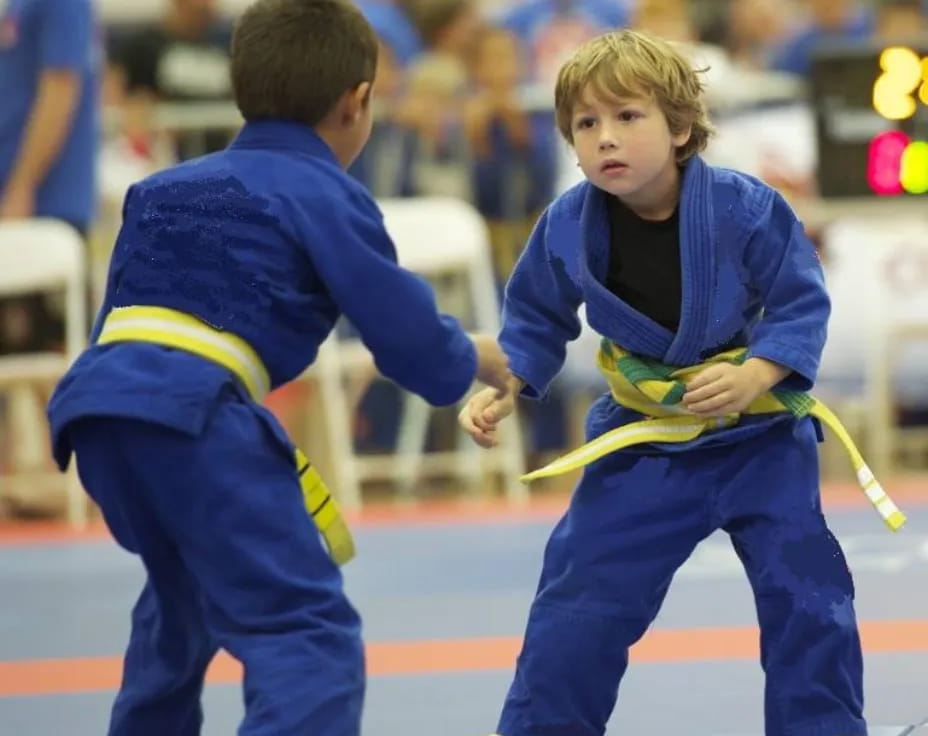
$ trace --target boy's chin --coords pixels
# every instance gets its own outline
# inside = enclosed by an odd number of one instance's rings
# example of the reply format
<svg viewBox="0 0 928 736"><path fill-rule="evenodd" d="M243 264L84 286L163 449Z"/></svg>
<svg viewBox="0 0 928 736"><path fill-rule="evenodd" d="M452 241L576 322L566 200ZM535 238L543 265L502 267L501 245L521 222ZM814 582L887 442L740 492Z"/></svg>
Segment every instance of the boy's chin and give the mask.
<svg viewBox="0 0 928 736"><path fill-rule="evenodd" d="M627 197L636 193L637 189L634 185L629 184L625 185L619 184L614 181L606 180L593 181L596 186L606 193L619 198Z"/></svg>

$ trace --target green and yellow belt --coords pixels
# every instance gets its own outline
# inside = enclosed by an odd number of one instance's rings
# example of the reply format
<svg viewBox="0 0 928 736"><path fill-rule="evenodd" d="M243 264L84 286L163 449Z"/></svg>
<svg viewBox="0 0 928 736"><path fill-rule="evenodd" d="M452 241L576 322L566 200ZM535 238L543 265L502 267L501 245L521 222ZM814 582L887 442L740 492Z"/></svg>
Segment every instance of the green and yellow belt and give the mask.
<svg viewBox="0 0 928 736"><path fill-rule="evenodd" d="M688 442L710 431L735 425L741 414L732 414L721 417L700 417L689 412L681 402L686 389L686 381L712 364L721 362L742 363L747 351L742 348L723 352L700 364L686 367L674 367L634 355L604 338L597 356L597 366L605 377L616 402L647 417L607 432L547 465L522 477L523 482L558 475L583 467L608 454L635 445L650 443L677 443ZM773 389L759 396L741 413L748 415L788 412L797 417L810 416L817 418L835 434L844 447L853 465L861 488L890 530L896 531L904 525L906 518L876 480L844 426L825 404L804 392L780 389Z"/></svg>
<svg viewBox="0 0 928 736"><path fill-rule="evenodd" d="M152 343L189 352L223 366L236 376L253 400L260 403L269 391L270 379L262 360L246 341L231 333L212 327L193 315L167 308L146 306L131 306L113 309L106 317L98 340L100 344L132 341ZM317 471L298 448L294 448L294 461L302 492L304 504L337 564L343 565L355 556L355 548L352 536L335 499Z"/></svg>

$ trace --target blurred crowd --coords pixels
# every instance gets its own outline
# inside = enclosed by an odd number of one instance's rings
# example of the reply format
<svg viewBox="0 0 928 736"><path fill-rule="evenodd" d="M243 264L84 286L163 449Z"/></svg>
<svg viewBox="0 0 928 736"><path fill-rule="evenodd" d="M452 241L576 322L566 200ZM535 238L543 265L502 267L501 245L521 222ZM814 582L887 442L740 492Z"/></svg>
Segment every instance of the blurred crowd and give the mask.
<svg viewBox="0 0 928 736"><path fill-rule="evenodd" d="M476 0L357 0L381 39L381 51L376 83L376 126L370 143L351 171L379 197L448 194L472 201L491 224L497 275L505 278L533 220L561 186L563 160L552 117L553 80L563 59L584 39L613 28L627 26L648 30L684 45L706 72L708 98L718 116L733 108L764 103L769 95L792 95L802 87L776 85L777 80L802 79L808 72L816 47L827 42L905 39L928 33L928 15L923 0L529 0L491 2ZM105 28L108 65L106 100L122 112L121 129L131 150L139 156L187 158L225 145L230 131L224 127L174 130L166 143L154 112L156 102L215 103L231 99L226 63L233 18L223 12L216 0L166 0L160 20L138 24L114 23Z"/></svg>
<svg viewBox="0 0 928 736"><path fill-rule="evenodd" d="M371 141L351 170L378 198L448 194L473 202L490 225L497 276L504 281L538 212L577 175L553 124L553 83L560 64L581 41L610 29L627 26L648 30L683 45L706 74L707 98L717 119L726 113L800 95L815 49L825 43L907 39L928 35L928 0L495 0L356 0L381 39L376 85L376 122ZM0 13L0 46L27 46L30 39L14 37L42 24L38 14L69 32L59 43L75 57L82 42L94 66L84 72L79 98L69 110L66 94L47 102L47 117L75 121L67 142L74 149L49 176L61 179L59 197L34 198L34 214L50 214L89 232L102 211L115 220L126 184L155 168L223 147L238 128L227 67L231 34L236 14L248 0L150 0L147 13L132 12L111 0L69 0L54 5L40 0L15 0ZM0 218L20 215L30 196L13 185L17 139L30 114L27 86L10 82L21 98L0 115L0 127L8 133L0 139ZM0 353L17 349L28 331L41 342L48 326L27 330L21 313L4 309L0 323ZM100 91L106 133L99 182L91 162L93 110ZM101 34L80 23L77 8L90 2ZM0 63L0 76L26 73L11 60ZM38 50L50 40L33 38ZM102 189L102 208L92 199ZM781 182L808 189L811 183Z"/></svg>

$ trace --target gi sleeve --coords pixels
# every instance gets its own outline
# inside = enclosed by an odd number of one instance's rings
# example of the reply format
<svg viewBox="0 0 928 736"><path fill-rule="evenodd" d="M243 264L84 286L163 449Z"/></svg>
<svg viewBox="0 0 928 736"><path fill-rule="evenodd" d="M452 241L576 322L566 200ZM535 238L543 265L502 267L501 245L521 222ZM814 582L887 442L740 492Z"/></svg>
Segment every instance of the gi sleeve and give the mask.
<svg viewBox="0 0 928 736"><path fill-rule="evenodd" d="M581 291L570 278L562 260L551 252L547 240L558 235L551 225L550 215L547 211L541 216L506 286L500 343L510 360L510 370L526 383L522 394L531 398L539 398L545 395L551 382L560 370L565 360L567 342L579 336L581 327L577 312L582 299Z"/></svg>
<svg viewBox="0 0 928 736"><path fill-rule="evenodd" d="M373 201L357 195L346 201L322 196L301 204L300 235L321 278L338 308L353 324L382 374L435 405L453 404L461 398L471 386L477 371L477 359L474 344L455 319L438 312L432 288L421 278L399 266L394 245L384 226L382 215ZM438 232L435 247L442 247Z"/></svg>
<svg viewBox="0 0 928 736"><path fill-rule="evenodd" d="M779 194L774 194L768 212L761 217L747 247L746 261L755 286L759 290L763 306L763 313L748 345L748 357L764 358L794 371L784 382L785 387L808 391L815 381L826 336L831 301L826 291L823 272L815 247L805 234L803 227L788 205Z"/></svg>

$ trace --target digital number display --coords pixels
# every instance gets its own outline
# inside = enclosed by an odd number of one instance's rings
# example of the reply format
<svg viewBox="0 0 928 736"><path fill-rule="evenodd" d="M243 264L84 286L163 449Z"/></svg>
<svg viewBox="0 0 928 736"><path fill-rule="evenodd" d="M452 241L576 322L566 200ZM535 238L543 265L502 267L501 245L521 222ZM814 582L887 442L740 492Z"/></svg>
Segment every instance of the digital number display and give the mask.
<svg viewBox="0 0 928 736"><path fill-rule="evenodd" d="M880 57L880 66L882 73L875 82L873 88L873 100L874 108L880 115L889 120L901 120L911 118L916 112L919 102L928 106L928 57L922 59L911 49L904 47L893 47L884 50Z"/></svg>
<svg viewBox="0 0 928 736"><path fill-rule="evenodd" d="M906 46L862 47L858 45L823 49L812 64L812 99L816 117L819 189L824 197L871 196L896 197L928 195L928 48L914 48Z"/></svg>
<svg viewBox="0 0 928 736"><path fill-rule="evenodd" d="M922 194L928 192L928 141L913 140L903 132L896 130L878 134L871 140L867 178L871 188L877 195L890 196L903 193ZM888 120L897 121L912 118L920 105L928 105L928 56L921 58L911 49L904 47L892 47L884 50L880 57L881 74L873 85L873 105L876 112Z"/></svg>
<svg viewBox="0 0 928 736"><path fill-rule="evenodd" d="M910 194L923 194L928 192L928 141L913 141L902 131L889 131L876 136L870 145L867 177L869 186L877 194L885 196L897 195L906 192Z"/></svg>

